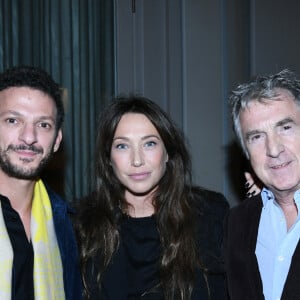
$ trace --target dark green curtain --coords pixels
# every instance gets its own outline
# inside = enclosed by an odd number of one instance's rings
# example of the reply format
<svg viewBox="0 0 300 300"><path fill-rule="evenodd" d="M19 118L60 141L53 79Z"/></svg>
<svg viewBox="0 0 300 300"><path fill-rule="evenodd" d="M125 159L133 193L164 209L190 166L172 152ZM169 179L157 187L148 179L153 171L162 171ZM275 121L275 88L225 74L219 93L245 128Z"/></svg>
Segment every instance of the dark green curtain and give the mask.
<svg viewBox="0 0 300 300"><path fill-rule="evenodd" d="M62 148L43 175L50 185L59 193L63 193L66 198L71 201L90 192L92 188L93 171L92 171L95 142L97 117L102 108L111 98L113 94L114 80L113 69L113 0L0 0L0 71L12 66L20 64L27 64L41 67L48 71L63 87L66 98L66 118L64 128L64 143Z"/></svg>

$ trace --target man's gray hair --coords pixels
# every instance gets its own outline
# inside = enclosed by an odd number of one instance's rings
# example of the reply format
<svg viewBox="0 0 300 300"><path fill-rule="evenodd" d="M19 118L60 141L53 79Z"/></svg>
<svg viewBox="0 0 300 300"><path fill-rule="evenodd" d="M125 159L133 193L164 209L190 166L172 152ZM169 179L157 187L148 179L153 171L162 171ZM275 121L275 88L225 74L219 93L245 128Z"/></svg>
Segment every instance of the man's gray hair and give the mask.
<svg viewBox="0 0 300 300"><path fill-rule="evenodd" d="M295 73L287 69L284 69L278 73L269 75L259 75L252 80L250 82L238 85L231 93L229 97L229 103L231 107L231 113L234 129L241 147L242 147L244 153L249 159L248 154L243 138L241 130L240 121L240 114L249 104L251 102L255 101L260 102L273 101L277 101L277 99L273 99L278 95L278 89L283 89L289 91L292 95L297 105L300 107L300 81L297 77Z"/></svg>

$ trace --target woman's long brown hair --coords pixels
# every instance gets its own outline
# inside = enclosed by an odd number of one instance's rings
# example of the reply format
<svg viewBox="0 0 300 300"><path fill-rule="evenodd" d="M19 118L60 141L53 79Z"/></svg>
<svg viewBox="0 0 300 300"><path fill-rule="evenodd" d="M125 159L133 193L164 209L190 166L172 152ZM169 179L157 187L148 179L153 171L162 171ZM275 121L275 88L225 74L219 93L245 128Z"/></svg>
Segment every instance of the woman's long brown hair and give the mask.
<svg viewBox="0 0 300 300"><path fill-rule="evenodd" d="M162 252L160 264L160 279L165 299L189 299L193 290L195 271L199 258L196 245L195 228L195 220L193 210L190 205L191 181L191 163L190 158L183 135L166 113L156 104L149 99L138 97L125 97L114 100L108 108L103 113L99 123L98 130L95 171L96 183L95 193L82 202L77 225L81 251L81 262L84 281L86 283L86 265L94 256L99 258L96 274L99 287L102 278L102 274L108 266L114 253L118 248L120 238L118 228L120 213L120 205L124 208L128 205L124 197L124 189L115 175L110 164L110 152L115 131L122 116L127 113L140 113L146 116L156 128L163 141L169 157L165 173L160 182L154 198L154 204L158 230L162 247ZM87 293L89 288L85 283Z"/></svg>

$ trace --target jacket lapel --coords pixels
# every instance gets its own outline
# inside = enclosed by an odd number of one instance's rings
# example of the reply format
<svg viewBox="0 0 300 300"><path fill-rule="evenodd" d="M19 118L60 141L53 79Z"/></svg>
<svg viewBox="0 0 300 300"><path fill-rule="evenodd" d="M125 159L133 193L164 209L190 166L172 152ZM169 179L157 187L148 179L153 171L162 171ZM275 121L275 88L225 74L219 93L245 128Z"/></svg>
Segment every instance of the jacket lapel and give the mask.
<svg viewBox="0 0 300 300"><path fill-rule="evenodd" d="M258 229L260 220L262 207L262 202L261 197L259 194L257 197L251 198L248 207L246 214L245 232L244 236L246 248L247 254L246 252L247 264L247 274L249 274L249 281L252 292L253 290L253 295L255 295L255 299L264 299L263 292L262 281L260 275L257 259L255 253L258 233Z"/></svg>
<svg viewBox="0 0 300 300"><path fill-rule="evenodd" d="M281 299L284 300L296 299L300 299L300 243L298 240L298 243L292 258L291 264L286 281L284 287Z"/></svg>

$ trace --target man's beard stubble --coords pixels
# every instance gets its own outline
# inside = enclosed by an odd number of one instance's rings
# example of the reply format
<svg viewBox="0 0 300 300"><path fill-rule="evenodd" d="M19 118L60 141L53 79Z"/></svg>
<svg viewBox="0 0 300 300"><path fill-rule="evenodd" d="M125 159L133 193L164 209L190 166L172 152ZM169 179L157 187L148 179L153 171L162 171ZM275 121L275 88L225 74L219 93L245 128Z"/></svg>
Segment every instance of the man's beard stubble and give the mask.
<svg viewBox="0 0 300 300"><path fill-rule="evenodd" d="M0 149L0 167L3 171L5 173L9 176L14 178L28 180L32 180L36 179L49 161L52 157L53 153L54 143L53 143L52 147L45 157L42 159L37 167L29 169L21 167L11 163L9 156L7 153L18 150L29 150L38 153L43 154L43 149L33 146L20 145L20 146L9 145L6 150ZM26 163L26 158L22 161ZM30 161L28 158L28 164Z"/></svg>

